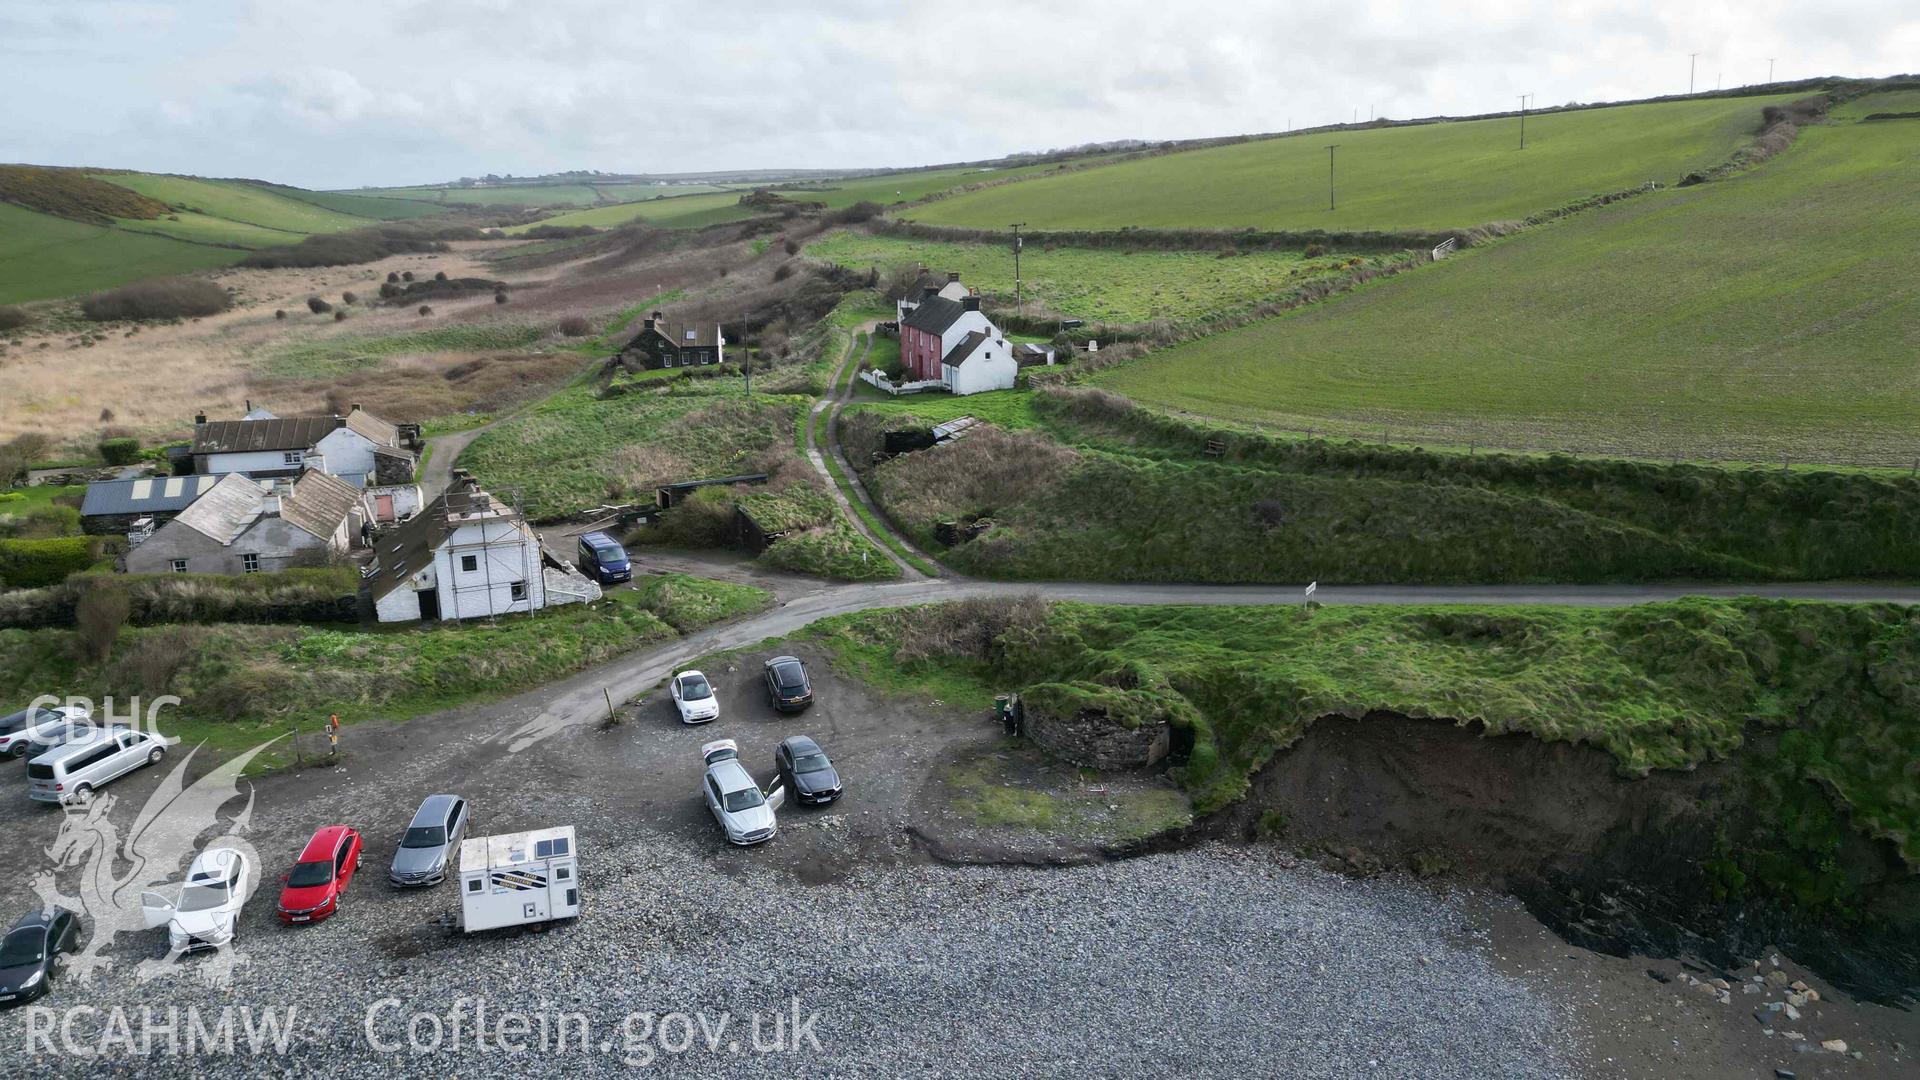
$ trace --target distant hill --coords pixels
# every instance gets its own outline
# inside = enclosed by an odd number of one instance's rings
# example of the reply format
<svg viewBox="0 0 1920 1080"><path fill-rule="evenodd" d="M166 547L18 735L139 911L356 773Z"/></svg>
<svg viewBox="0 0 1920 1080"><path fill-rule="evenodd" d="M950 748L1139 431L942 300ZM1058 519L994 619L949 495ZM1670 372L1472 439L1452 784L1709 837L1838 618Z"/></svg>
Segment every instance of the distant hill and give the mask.
<svg viewBox="0 0 1920 1080"><path fill-rule="evenodd" d="M252 250L295 243L308 235L345 231L391 220L447 213L449 208L422 201L319 192L246 179L214 179L113 170L0 165L0 304L55 298L101 289L148 277L209 270L233 264Z"/></svg>

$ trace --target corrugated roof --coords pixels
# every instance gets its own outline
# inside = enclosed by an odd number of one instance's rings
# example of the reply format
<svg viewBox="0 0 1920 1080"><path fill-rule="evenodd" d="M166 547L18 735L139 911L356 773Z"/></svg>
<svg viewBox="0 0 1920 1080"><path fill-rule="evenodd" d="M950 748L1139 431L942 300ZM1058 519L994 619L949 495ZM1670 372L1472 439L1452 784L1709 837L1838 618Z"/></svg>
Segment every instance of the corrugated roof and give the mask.
<svg viewBox="0 0 1920 1080"><path fill-rule="evenodd" d="M223 545L230 544L263 513L268 494L258 482L238 473L231 473L224 476L162 529L191 528Z"/></svg>
<svg viewBox="0 0 1920 1080"><path fill-rule="evenodd" d="M359 501L360 491L345 481L323 472L311 469L304 472L281 501L280 514L282 518L322 540L331 537Z"/></svg>
<svg viewBox="0 0 1920 1080"><path fill-rule="evenodd" d="M152 477L127 480L99 481L88 484L81 510L83 516L162 513L170 513L184 509L215 484L220 477L203 474L179 477Z"/></svg>
<svg viewBox="0 0 1920 1080"><path fill-rule="evenodd" d="M309 449L339 425L334 417L303 417L290 419L216 421L196 426L192 446L193 454L207 454Z"/></svg>

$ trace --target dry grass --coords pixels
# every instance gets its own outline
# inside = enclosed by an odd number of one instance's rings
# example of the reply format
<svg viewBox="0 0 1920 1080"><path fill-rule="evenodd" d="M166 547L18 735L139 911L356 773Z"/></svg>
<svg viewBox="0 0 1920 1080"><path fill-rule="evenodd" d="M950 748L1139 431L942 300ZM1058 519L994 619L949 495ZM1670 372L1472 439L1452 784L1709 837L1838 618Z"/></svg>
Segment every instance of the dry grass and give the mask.
<svg viewBox="0 0 1920 1080"><path fill-rule="evenodd" d="M1078 456L1075 452L1038 433L982 426L956 442L897 458L878 473L889 511L898 520L913 522L969 521L993 515L996 507L1041 502L1064 477Z"/></svg>

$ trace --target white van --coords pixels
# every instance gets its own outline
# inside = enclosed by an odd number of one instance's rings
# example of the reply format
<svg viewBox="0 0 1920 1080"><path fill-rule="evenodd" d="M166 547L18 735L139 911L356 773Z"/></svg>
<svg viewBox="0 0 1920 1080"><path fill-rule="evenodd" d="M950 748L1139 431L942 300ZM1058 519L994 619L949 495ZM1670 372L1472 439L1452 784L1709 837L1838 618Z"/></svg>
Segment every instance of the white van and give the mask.
<svg viewBox="0 0 1920 1080"><path fill-rule="evenodd" d="M100 787L142 766L159 762L165 753L167 743L159 734L117 726L102 731L93 739L70 743L43 753L27 762L31 799L48 802L86 804Z"/></svg>

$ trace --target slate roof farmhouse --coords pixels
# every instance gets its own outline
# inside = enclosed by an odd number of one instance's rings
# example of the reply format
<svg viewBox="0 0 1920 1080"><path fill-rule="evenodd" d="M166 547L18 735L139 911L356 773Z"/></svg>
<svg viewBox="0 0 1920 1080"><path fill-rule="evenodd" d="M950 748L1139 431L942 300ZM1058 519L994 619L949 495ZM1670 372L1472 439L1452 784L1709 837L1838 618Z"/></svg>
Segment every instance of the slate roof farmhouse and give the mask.
<svg viewBox="0 0 1920 1080"><path fill-rule="evenodd" d="M725 340L717 323L697 323L679 324L667 322L660 311L654 311L643 322L641 330L621 350L622 361L630 368L636 367L650 369L714 365L723 363Z"/></svg>
<svg viewBox="0 0 1920 1080"><path fill-rule="evenodd" d="M955 300L949 293L960 285L956 275L944 286L925 285L918 300L901 303L900 335L902 360L908 381L937 382L957 396L1013 387L1017 381L1019 366L1014 347L982 311L979 295L968 293Z"/></svg>
<svg viewBox="0 0 1920 1080"><path fill-rule="evenodd" d="M233 574L280 570L304 558L320 559L348 551L362 518L360 490L338 478L316 470L307 470L291 483L254 480L238 473L227 473L185 508L126 553L126 569L133 573L179 572Z"/></svg>

